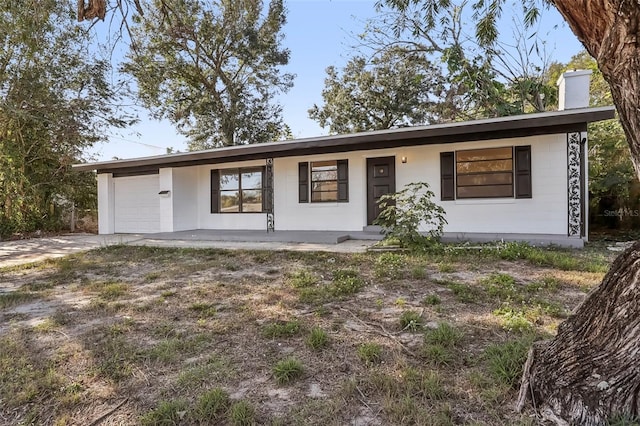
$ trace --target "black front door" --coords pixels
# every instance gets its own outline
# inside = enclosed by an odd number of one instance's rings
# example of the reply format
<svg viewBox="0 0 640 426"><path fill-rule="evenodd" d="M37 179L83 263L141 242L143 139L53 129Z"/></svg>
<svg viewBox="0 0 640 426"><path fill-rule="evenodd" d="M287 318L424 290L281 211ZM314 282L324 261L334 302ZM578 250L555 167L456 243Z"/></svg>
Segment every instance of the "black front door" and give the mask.
<svg viewBox="0 0 640 426"><path fill-rule="evenodd" d="M372 225L374 221L380 213L380 209L377 203L381 196L386 194L395 192L395 157L391 157L371 158L367 159L367 224Z"/></svg>

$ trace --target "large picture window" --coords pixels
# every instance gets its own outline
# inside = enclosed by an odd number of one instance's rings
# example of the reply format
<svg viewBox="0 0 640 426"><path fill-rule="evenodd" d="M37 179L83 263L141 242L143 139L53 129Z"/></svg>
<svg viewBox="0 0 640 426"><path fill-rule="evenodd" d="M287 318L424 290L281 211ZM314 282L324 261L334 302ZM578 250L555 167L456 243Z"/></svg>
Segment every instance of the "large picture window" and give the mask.
<svg viewBox="0 0 640 426"><path fill-rule="evenodd" d="M444 152L440 154L441 174L441 200L481 198L531 198L531 146L516 146L512 147L489 148Z"/></svg>
<svg viewBox="0 0 640 426"><path fill-rule="evenodd" d="M263 167L247 168L216 170L212 171L212 212L227 213L258 213L263 212Z"/></svg>

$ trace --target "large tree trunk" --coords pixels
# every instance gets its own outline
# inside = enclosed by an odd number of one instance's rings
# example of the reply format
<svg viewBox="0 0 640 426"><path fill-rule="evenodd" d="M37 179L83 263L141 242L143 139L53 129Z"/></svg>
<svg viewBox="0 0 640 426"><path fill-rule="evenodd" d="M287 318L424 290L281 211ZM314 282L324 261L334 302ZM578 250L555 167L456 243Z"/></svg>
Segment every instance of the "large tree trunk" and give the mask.
<svg viewBox="0 0 640 426"><path fill-rule="evenodd" d="M640 241L616 259L600 286L593 291L571 317L559 326L557 336L551 341L538 343L531 349L524 371L517 409L522 410L527 402L545 418L559 425L604 425L613 416L637 417L640 413ZM636 0L552 0L579 39L594 58L612 90L613 99L625 131L636 173L640 176L640 41L640 6Z"/></svg>
<svg viewBox="0 0 640 426"><path fill-rule="evenodd" d="M522 409L526 401L531 401L533 406L547 419L559 424L588 425L604 425L612 415L638 416L640 408L640 242L636 242L633 246L617 258L600 286L593 290L572 316L560 325L557 335L552 341L538 343L533 346L526 364L517 409Z"/></svg>

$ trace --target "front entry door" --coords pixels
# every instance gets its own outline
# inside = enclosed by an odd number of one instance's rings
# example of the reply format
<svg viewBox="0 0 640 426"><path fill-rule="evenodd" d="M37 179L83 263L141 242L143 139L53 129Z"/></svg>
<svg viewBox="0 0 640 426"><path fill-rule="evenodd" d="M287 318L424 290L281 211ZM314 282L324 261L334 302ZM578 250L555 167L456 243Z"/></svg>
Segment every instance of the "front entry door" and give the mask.
<svg viewBox="0 0 640 426"><path fill-rule="evenodd" d="M380 213L380 209L377 203L381 196L386 194L395 192L395 157L391 157L371 158L367 159L367 224L371 226Z"/></svg>

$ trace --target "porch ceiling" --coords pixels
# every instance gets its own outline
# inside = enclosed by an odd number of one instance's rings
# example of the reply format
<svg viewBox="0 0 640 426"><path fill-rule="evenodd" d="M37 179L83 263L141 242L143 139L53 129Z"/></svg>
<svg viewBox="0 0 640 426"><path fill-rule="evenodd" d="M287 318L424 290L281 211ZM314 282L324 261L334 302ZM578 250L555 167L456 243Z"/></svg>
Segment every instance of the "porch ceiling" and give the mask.
<svg viewBox="0 0 640 426"><path fill-rule="evenodd" d="M204 164L214 164L249 160L329 153L435 144L441 144L570 132L586 130L587 123L614 118L615 108L611 106L529 114L471 121L412 127L339 135L325 136L251 145L246 145L158 156L72 165L74 169L81 171L95 170L99 173L153 172L165 167L180 167Z"/></svg>

